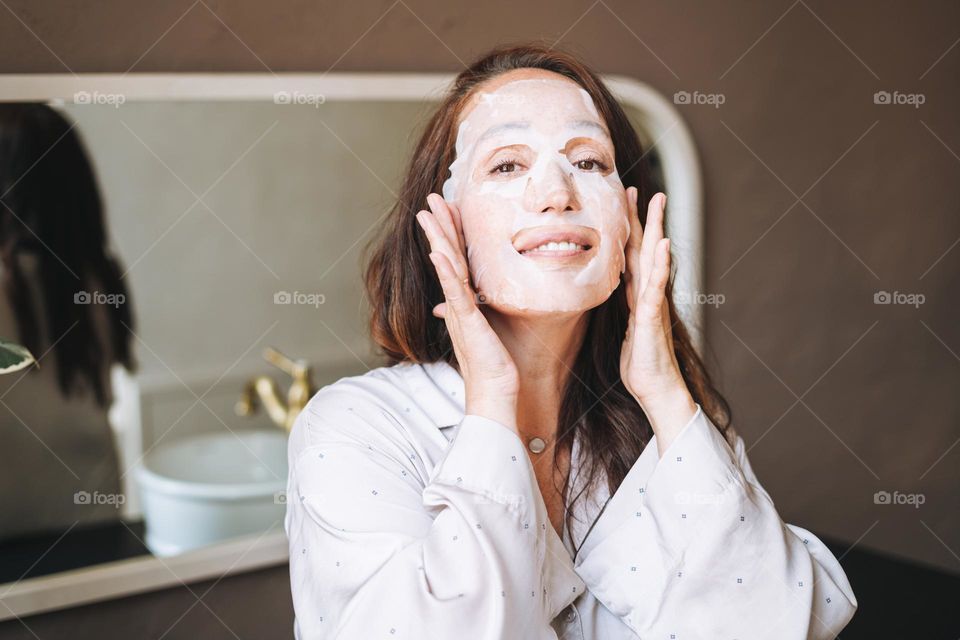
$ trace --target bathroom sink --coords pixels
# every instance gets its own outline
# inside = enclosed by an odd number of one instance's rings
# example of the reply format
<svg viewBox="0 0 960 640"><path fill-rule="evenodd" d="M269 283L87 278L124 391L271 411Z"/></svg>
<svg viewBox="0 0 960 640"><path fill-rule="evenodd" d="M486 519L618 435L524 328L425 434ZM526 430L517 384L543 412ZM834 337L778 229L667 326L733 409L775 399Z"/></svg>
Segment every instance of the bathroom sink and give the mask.
<svg viewBox="0 0 960 640"><path fill-rule="evenodd" d="M280 527L285 513L285 493L287 473L287 434L281 431L247 430L242 431L196 435L159 445L148 453L136 471L146 528L146 544L154 555L168 556L230 538L262 532Z"/></svg>

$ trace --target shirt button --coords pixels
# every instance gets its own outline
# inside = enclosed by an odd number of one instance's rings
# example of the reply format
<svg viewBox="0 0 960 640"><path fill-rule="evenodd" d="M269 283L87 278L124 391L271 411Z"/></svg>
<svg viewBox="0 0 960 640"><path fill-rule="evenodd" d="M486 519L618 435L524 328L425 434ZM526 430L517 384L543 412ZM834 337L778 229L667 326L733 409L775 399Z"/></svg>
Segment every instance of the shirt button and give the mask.
<svg viewBox="0 0 960 640"><path fill-rule="evenodd" d="M577 611L572 605L568 607L565 619L566 623L571 623L575 621L577 617Z"/></svg>

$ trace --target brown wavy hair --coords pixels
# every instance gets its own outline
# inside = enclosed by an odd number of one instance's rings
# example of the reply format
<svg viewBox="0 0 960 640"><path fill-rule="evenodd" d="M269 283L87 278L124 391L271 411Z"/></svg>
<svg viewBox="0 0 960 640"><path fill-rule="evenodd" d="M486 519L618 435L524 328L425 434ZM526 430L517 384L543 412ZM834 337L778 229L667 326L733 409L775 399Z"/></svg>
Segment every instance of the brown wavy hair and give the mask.
<svg viewBox="0 0 960 640"><path fill-rule="evenodd" d="M474 91L482 84L510 70L533 68L555 72L576 82L588 92L607 125L615 147L615 163L624 187L637 186L640 222L645 226L647 204L651 195L649 168L638 137L620 105L594 72L570 54L534 44L496 48L461 72L429 121L415 147L397 200L380 235L370 246L365 272L366 287L372 309L371 335L391 364L445 361L454 366L456 360L444 321L431 315L433 307L444 299L434 267L428 257L430 246L414 215L426 206L426 196L432 192L440 193L454 157L459 114ZM591 311L585 338L565 388L559 414L556 450L571 446L578 430L581 438L581 467L586 479L584 490L592 486L601 468L606 474L609 491L612 496L652 436L652 428L643 410L624 386L619 373L620 353L629 313L624 286L619 286L606 301ZM731 418L730 407L713 385L672 302L672 281L666 289L677 360L688 389L721 433L725 435Z"/></svg>

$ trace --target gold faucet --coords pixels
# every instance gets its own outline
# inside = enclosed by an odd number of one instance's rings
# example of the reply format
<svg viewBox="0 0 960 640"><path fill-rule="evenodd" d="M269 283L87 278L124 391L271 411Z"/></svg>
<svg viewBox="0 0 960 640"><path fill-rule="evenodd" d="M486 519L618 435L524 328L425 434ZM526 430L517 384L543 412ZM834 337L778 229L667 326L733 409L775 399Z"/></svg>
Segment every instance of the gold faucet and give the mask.
<svg viewBox="0 0 960 640"><path fill-rule="evenodd" d="M262 355L267 361L291 376L293 380L288 392L286 402L283 401L277 384L271 377L264 375L254 377L245 384L240 399L235 406L235 412L241 416L250 416L256 412L258 397L269 417L278 426L290 432L296 418L316 391L312 379L312 369L306 361L301 359L295 360L291 359L272 347L266 347Z"/></svg>

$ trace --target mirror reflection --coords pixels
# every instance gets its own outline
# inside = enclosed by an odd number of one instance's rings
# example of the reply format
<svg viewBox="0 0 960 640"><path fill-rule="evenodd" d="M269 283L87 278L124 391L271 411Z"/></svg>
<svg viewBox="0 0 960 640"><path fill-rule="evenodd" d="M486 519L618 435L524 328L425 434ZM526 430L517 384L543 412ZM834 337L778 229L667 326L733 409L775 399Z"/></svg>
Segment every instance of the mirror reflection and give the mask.
<svg viewBox="0 0 960 640"><path fill-rule="evenodd" d="M0 306L0 426L0 462L7 478L0 488L0 583L141 555L171 556L241 536L281 534L285 505L287 429L317 387L381 365L369 344L360 269L363 248L392 204L409 148L433 105L427 102L335 102L285 100L237 102L138 102L118 100L78 100L68 103L0 103L0 268L3 290ZM665 189L655 146L647 156L656 191Z"/></svg>

